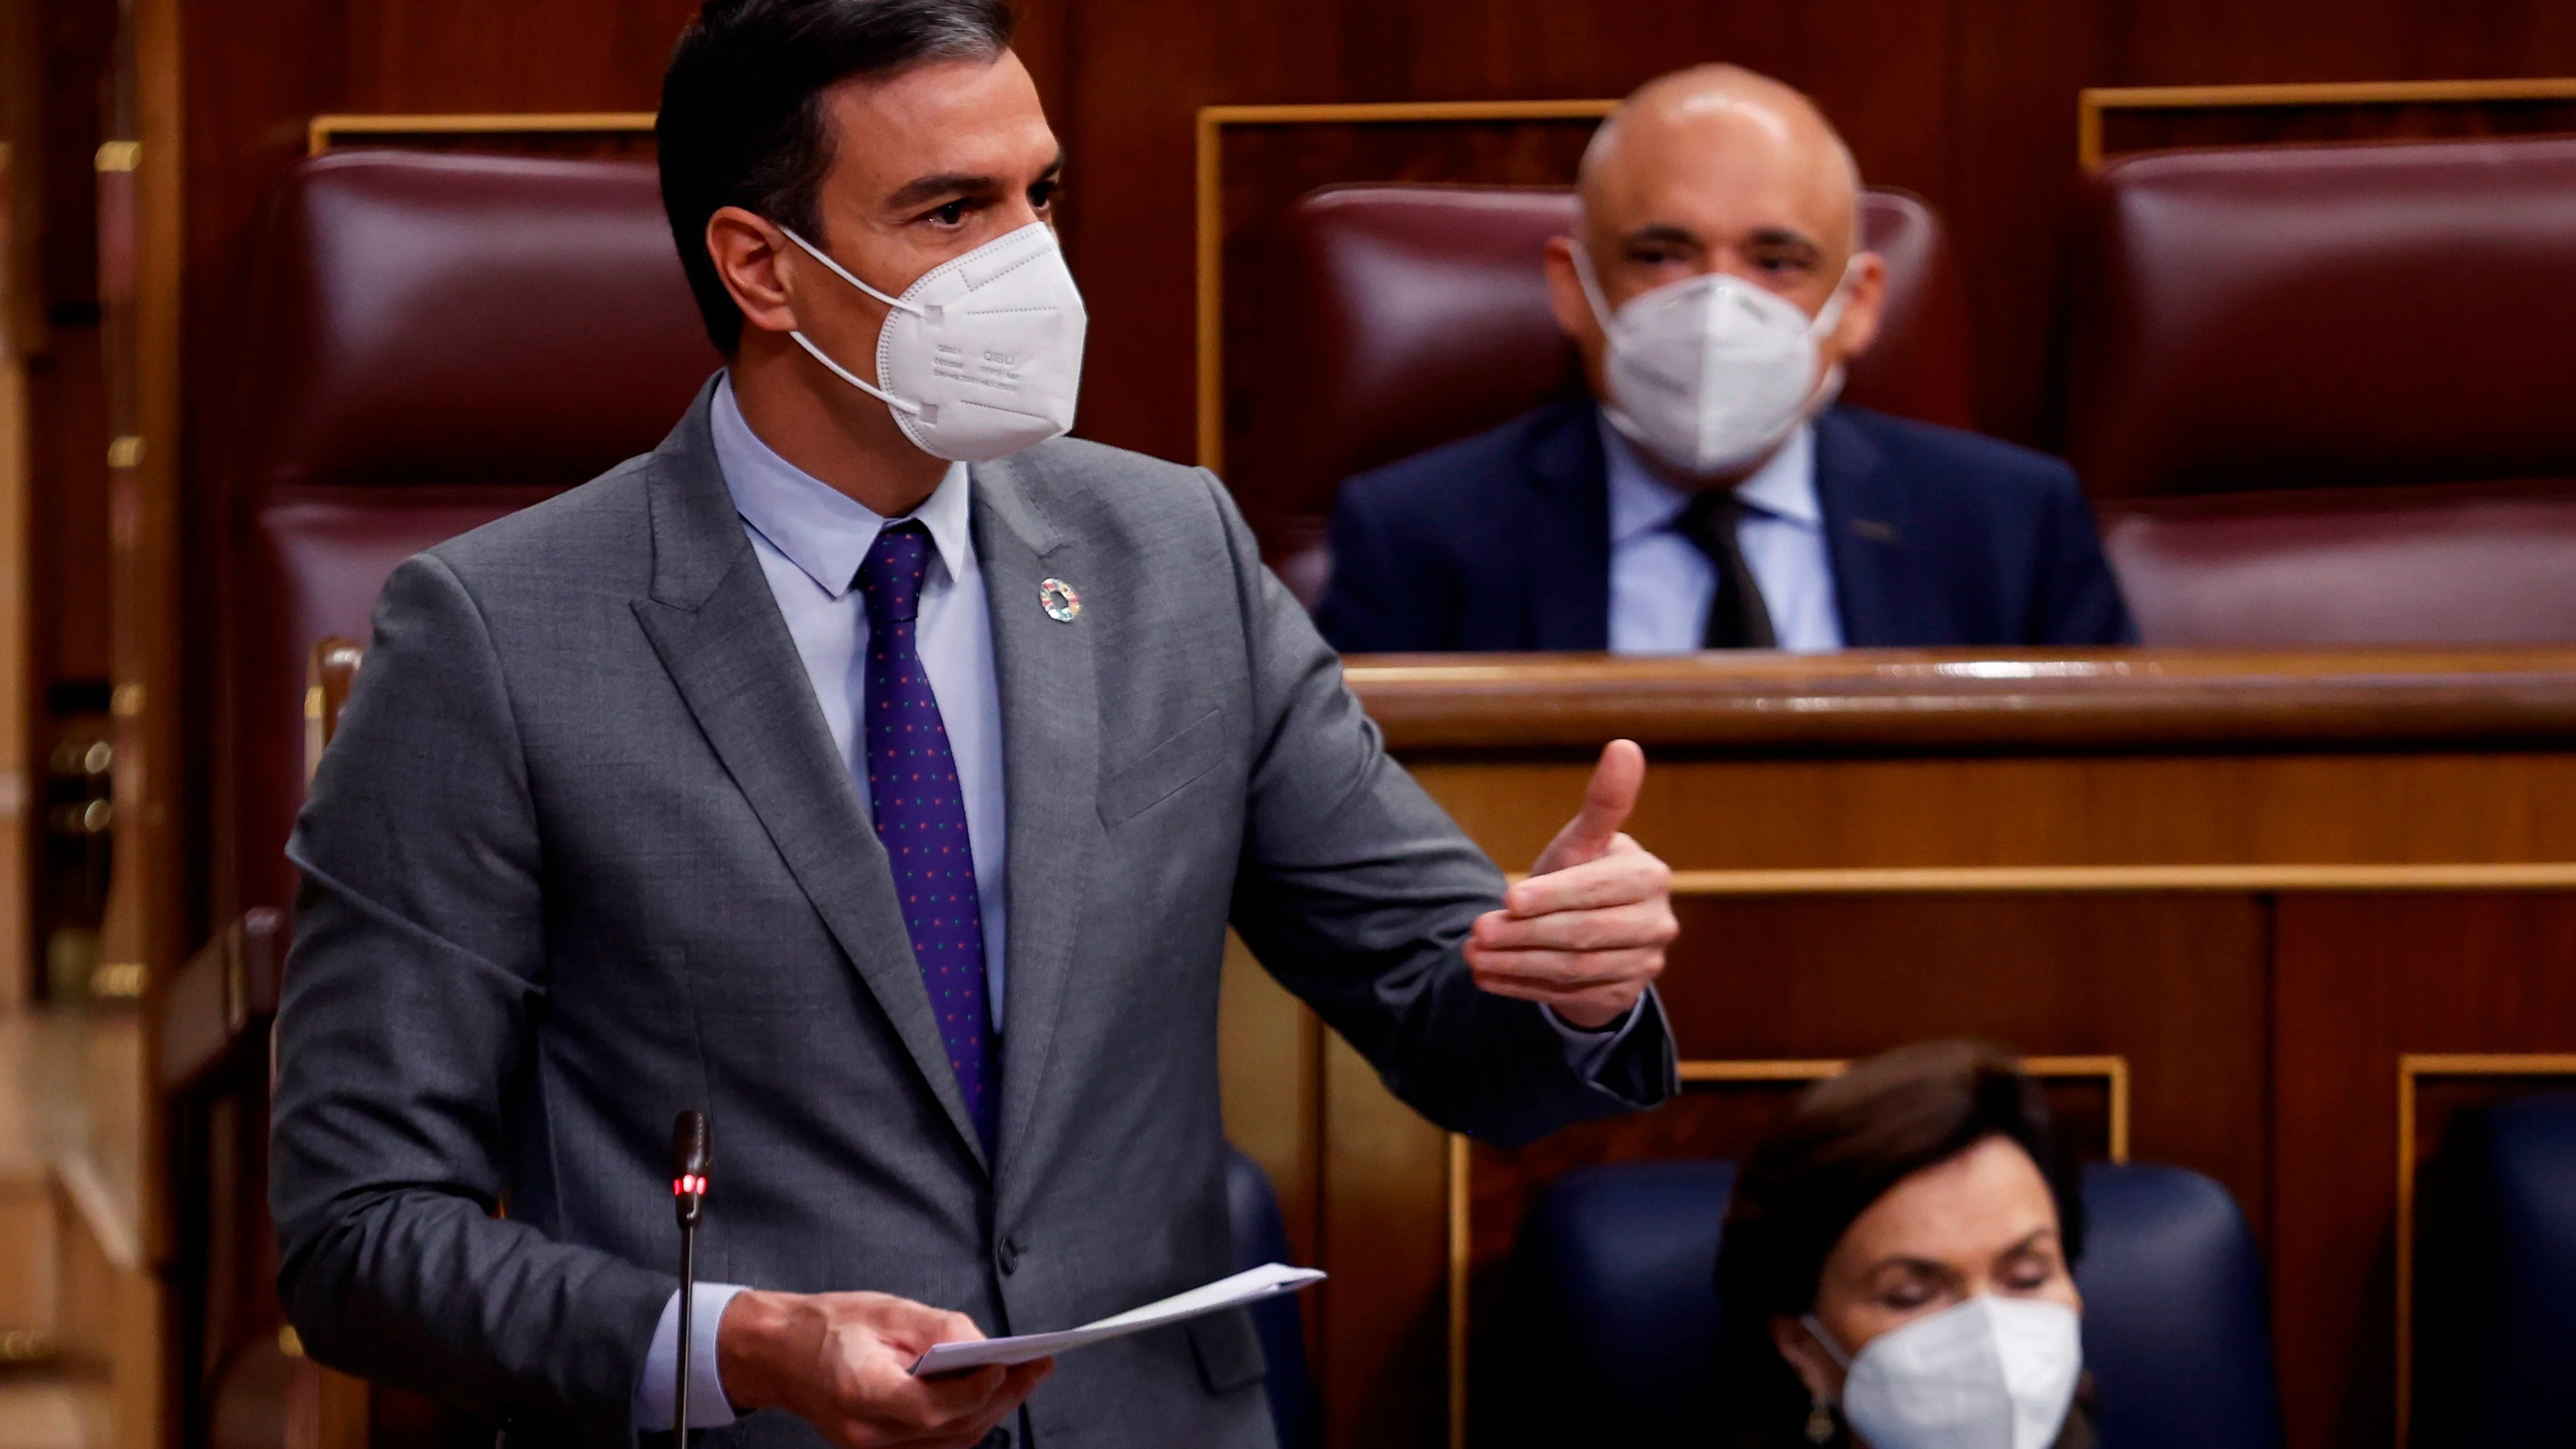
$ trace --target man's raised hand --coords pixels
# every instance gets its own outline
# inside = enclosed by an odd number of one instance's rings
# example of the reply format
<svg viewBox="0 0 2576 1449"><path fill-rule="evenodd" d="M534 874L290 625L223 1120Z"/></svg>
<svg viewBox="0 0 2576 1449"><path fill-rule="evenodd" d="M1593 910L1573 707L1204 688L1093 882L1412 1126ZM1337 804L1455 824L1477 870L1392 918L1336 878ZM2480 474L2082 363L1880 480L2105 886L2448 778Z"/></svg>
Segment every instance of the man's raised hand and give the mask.
<svg viewBox="0 0 2576 1449"><path fill-rule="evenodd" d="M1604 749L1579 812L1543 851L1527 877L1507 890L1504 908L1476 920L1464 952L1478 985L1489 992L1543 1003L1572 1025L1603 1028L1623 1017L1663 969L1666 949L1679 930L1669 900L1670 869L1621 830L1639 795L1645 772L1644 751L1631 740L1614 740Z"/></svg>

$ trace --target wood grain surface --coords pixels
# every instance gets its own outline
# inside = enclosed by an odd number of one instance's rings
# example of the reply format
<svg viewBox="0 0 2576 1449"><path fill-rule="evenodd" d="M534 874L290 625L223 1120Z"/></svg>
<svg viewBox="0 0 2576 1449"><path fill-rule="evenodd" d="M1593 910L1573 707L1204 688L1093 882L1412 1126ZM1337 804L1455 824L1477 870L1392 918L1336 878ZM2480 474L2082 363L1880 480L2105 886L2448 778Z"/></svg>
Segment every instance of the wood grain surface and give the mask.
<svg viewBox="0 0 2576 1449"><path fill-rule="evenodd" d="M1651 746L1784 749L1916 745L1947 749L1975 745L2199 750L2218 745L2387 746L2445 740L2576 741L2576 649L2412 649L2220 650L2109 649L2052 653L1867 650L1810 656L1702 654L1643 659L1590 655L1355 656L1347 678L1397 750L1426 753L1455 748L1582 746L1621 734Z"/></svg>
<svg viewBox="0 0 2576 1449"><path fill-rule="evenodd" d="M1597 745L1615 732L1649 739L1653 765L1631 832L1711 891L1689 895L1663 990L1684 1057L1715 1062L1849 1057L1934 1035L1981 1035L2033 1054L2114 1054L2128 1061L2134 1158L2207 1172L2237 1196L2272 1261L2278 1365L2293 1446L2395 1443L2397 1059L2405 1053L2576 1049L2576 762L2564 713L2576 665L2564 651L2030 656L1850 656L1819 660L1357 662L1350 678L1419 779L1508 868L1524 865L1576 806ZM1736 1151L1760 1118L1759 1094L1708 1098L1641 1120L1591 1127L1521 1153L1468 1152L1463 1243L1445 1230L1456 1185L1447 1146L1335 1043L1280 1090L1321 1096L1310 1161L1319 1261L1336 1275L1323 1313L1323 1389L1333 1444L1421 1444L1449 1426L1439 1357L1452 1283L1444 1252L1466 1265L1468 1412L1477 1443L1511 1444L1508 1389L1472 1369L1494 1361L1493 1277L1519 1217L1556 1172L1589 1160ZM1815 723L1858 700L1857 725ZM2438 1093L2418 1137L2439 1134ZM2098 1131L2068 1102L2079 1138Z"/></svg>

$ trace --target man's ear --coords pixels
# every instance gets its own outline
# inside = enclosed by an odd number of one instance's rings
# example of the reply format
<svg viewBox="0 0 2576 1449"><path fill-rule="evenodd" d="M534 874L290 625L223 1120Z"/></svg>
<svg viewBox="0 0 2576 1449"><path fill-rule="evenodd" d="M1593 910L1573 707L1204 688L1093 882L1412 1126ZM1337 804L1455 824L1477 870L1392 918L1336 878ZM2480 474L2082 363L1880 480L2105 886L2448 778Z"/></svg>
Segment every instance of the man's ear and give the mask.
<svg viewBox="0 0 2576 1449"><path fill-rule="evenodd" d="M1841 361L1864 355L1878 336L1885 298L1886 266L1880 255L1873 252L1856 253L1851 264L1854 270L1849 283L1844 308L1833 337L1834 350Z"/></svg>
<svg viewBox="0 0 2576 1449"><path fill-rule="evenodd" d="M1573 238L1560 236L1547 240L1544 251L1544 266L1549 286L1552 313L1561 330L1575 343L1589 386L1596 397L1607 397L1603 366L1606 343L1601 323L1594 313L1577 272Z"/></svg>
<svg viewBox="0 0 2576 1449"><path fill-rule="evenodd" d="M1552 313L1561 329L1588 352L1600 346L1601 330L1582 285L1577 269L1572 238L1561 236L1548 239L1544 249L1544 263L1549 286Z"/></svg>
<svg viewBox="0 0 2576 1449"><path fill-rule="evenodd" d="M744 208L719 208L708 220L704 242L717 273L749 326L778 334L799 329L780 262L794 246L776 226Z"/></svg>
<svg viewBox="0 0 2576 1449"><path fill-rule="evenodd" d="M1839 1395L1843 1374L1841 1368L1805 1324L1798 1319L1784 1315L1775 1317L1769 1323L1770 1334L1777 1349L1812 1395L1833 1398Z"/></svg>

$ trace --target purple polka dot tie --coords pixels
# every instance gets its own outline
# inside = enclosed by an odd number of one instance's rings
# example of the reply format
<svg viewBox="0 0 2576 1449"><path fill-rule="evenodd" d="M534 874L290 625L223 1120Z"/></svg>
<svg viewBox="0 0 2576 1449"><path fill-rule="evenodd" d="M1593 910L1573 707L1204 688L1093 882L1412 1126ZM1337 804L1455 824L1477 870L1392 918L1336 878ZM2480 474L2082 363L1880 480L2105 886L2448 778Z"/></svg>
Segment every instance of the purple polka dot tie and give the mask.
<svg viewBox="0 0 2576 1449"><path fill-rule="evenodd" d="M968 1112L989 1156L996 1143L997 1082L978 894L961 785L940 711L917 650L916 615L931 548L924 525L911 520L883 528L860 567L858 581L870 622L863 702L870 797L875 827L888 856L910 939Z"/></svg>

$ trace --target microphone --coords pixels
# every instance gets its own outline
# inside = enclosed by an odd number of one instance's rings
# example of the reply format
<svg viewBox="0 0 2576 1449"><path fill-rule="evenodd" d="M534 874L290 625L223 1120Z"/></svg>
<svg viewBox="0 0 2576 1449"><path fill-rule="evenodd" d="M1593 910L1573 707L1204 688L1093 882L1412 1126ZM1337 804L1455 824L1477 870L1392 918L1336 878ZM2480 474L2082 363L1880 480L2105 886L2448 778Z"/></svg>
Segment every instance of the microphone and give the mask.
<svg viewBox="0 0 2576 1449"><path fill-rule="evenodd" d="M674 1431L678 1449L687 1449L693 1342L694 1246L713 1160L710 1127L704 1113L691 1110L678 1113L673 1126L672 1161L675 1214L681 1235L680 1277Z"/></svg>

